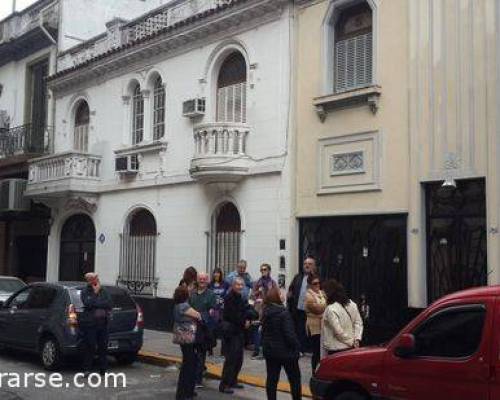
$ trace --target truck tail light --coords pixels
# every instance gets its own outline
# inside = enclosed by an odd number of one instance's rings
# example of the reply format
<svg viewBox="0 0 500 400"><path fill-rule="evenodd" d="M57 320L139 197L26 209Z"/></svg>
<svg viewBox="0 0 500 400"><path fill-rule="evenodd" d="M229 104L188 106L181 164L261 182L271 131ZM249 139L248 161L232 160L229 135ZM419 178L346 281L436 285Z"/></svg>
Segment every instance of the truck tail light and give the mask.
<svg viewBox="0 0 500 400"><path fill-rule="evenodd" d="M72 303L68 306L67 315L67 324L72 328L74 328L78 326L78 319L75 307Z"/></svg>
<svg viewBox="0 0 500 400"><path fill-rule="evenodd" d="M144 327L144 317L143 312L140 306L138 305L136 305L137 314L136 325L136 330L143 329Z"/></svg>

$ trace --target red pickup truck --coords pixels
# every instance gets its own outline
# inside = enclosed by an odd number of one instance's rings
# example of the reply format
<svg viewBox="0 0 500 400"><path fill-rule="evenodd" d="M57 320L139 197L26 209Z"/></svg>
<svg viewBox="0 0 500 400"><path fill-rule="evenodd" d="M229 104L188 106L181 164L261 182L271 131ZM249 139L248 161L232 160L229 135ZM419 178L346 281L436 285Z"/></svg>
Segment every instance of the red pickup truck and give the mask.
<svg viewBox="0 0 500 400"><path fill-rule="evenodd" d="M462 291L444 297L434 303L411 322L392 341L377 347L366 347L347 351L323 358L310 383L314 399L347 400L395 399L402 400L500 400L500 286L491 286Z"/></svg>

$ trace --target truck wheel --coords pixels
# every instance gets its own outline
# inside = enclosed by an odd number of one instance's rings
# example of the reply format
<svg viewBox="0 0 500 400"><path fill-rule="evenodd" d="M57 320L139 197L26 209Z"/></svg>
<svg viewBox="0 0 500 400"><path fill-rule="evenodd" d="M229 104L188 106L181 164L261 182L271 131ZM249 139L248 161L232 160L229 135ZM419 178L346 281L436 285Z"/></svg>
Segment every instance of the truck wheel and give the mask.
<svg viewBox="0 0 500 400"><path fill-rule="evenodd" d="M354 391L345 391L334 397L334 400L368 400L364 395L358 392Z"/></svg>
<svg viewBox="0 0 500 400"><path fill-rule="evenodd" d="M43 339L40 348L40 357L43 367L47 370L51 371L55 370L60 366L62 359L62 355L57 340L50 336Z"/></svg>

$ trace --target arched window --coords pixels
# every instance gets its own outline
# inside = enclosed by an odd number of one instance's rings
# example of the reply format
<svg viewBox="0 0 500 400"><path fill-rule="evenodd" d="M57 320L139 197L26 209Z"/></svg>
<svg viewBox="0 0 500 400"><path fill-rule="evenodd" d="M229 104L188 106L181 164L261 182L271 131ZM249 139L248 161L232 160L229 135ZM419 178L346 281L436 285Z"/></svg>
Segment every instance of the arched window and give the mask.
<svg viewBox="0 0 500 400"><path fill-rule="evenodd" d="M234 204L230 202L226 202L219 206L212 217L211 241L210 268L220 267L227 273L234 270L241 255L241 222L240 215Z"/></svg>
<svg viewBox="0 0 500 400"><path fill-rule="evenodd" d="M233 52L227 56L220 68L217 83L217 121L222 122L246 122L246 93L247 71L246 61L240 52Z"/></svg>
<svg viewBox="0 0 500 400"><path fill-rule="evenodd" d="M90 114L88 105L86 101L81 101L77 108L75 113L74 130L74 150L84 152L88 152L88 138L89 128Z"/></svg>
<svg viewBox="0 0 500 400"><path fill-rule="evenodd" d="M154 87L154 93L153 116L153 139L158 140L164 137L165 131L165 91L163 83L161 77L158 77L155 82Z"/></svg>
<svg viewBox="0 0 500 400"><path fill-rule="evenodd" d="M334 17L334 35L335 39L334 48L334 56L335 60L334 67L334 90L338 93L358 88L365 87L372 84L373 54L372 33L372 8L365 2L361 2L350 6L338 12Z"/></svg>
<svg viewBox="0 0 500 400"><path fill-rule="evenodd" d="M130 220L129 227L130 236L134 236L138 237L143 236L154 236L157 234L156 227L156 223L153 215L149 211L142 209L133 214Z"/></svg>
<svg viewBox="0 0 500 400"><path fill-rule="evenodd" d="M147 209L139 209L130 215L125 226L121 239L120 261L119 268L120 272L118 282L124 285L135 294L151 294L155 295L158 281L156 274L156 244L158 235L156 222L154 217Z"/></svg>
<svg viewBox="0 0 500 400"><path fill-rule="evenodd" d="M132 144L136 144L142 142L144 133L144 102L139 83L134 88L132 101L133 113L133 118L132 140Z"/></svg>

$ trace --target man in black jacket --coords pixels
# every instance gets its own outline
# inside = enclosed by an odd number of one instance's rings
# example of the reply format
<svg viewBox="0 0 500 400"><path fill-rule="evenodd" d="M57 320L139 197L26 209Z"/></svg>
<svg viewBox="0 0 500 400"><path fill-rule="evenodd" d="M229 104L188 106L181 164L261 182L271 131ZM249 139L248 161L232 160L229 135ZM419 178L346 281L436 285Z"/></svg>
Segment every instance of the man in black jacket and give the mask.
<svg viewBox="0 0 500 400"><path fill-rule="evenodd" d="M94 273L86 273L85 278L88 284L81 292L81 299L85 309L79 318L79 323L82 336L83 351L85 351L83 368L86 375L90 372L94 356L97 348L99 359L99 371L102 376L107 369L108 324L109 316L112 307L111 298L105 289L101 286L98 275Z"/></svg>
<svg viewBox="0 0 500 400"><path fill-rule="evenodd" d="M294 322L296 332L301 346L300 350L302 354L308 350L308 345L306 329L305 299L308 286L307 279L310 274L317 272L316 262L314 258L309 256L304 259L303 268L293 279L289 287L287 295L287 306L290 312Z"/></svg>
<svg viewBox="0 0 500 400"><path fill-rule="evenodd" d="M223 317L224 345L224 354L225 358L219 390L220 392L230 394L234 393L233 388L241 389L243 386L237 383L237 378L242 366L244 350L244 331L249 328L250 324L249 309L248 303L243 300L242 293L245 282L237 276L234 280L230 291L225 300L224 306Z"/></svg>

